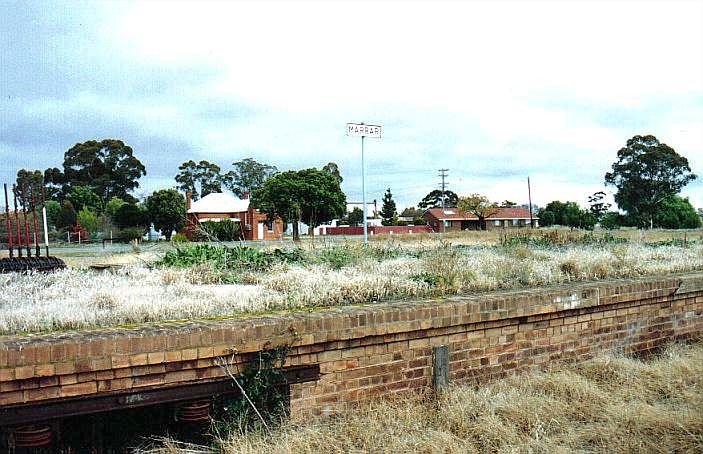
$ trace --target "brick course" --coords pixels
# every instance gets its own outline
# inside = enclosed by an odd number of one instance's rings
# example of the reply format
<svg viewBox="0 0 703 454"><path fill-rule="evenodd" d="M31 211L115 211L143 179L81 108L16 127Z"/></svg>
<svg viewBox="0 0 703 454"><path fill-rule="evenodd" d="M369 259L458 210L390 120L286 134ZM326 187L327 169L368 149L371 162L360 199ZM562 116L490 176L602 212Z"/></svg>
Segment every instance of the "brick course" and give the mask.
<svg viewBox="0 0 703 454"><path fill-rule="evenodd" d="M94 395L100 393L128 393L160 386L180 385L224 378L226 373L214 362L219 356L233 360L232 371L243 370L251 353L282 344L293 345L286 364L294 366L320 364L321 379L316 382L291 385L291 413L295 417L335 412L355 403L382 395L431 386L432 348L441 345L449 346L449 381L492 380L520 371L535 370L554 360L584 360L606 349L629 353L648 352L671 340L699 337L703 331L703 272L626 281L609 281L441 299L394 303L212 321L195 321L150 325L132 329L114 328L71 333L0 337L0 407L47 402L57 398Z"/></svg>

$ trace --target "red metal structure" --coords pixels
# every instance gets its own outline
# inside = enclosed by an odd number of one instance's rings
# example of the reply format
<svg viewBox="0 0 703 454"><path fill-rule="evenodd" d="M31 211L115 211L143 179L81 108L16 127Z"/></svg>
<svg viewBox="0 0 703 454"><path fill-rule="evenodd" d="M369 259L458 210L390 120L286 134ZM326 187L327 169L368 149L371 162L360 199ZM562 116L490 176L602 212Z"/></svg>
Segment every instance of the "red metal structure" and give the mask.
<svg viewBox="0 0 703 454"><path fill-rule="evenodd" d="M15 232L13 232L10 216L9 201L7 190L7 184L4 184L5 206L5 222L7 230L7 244L9 257L0 258L0 273L36 271L49 271L64 268L65 264L60 258L50 256L47 243L45 256L41 256L41 251L39 243L39 234L35 200L33 188L19 188L13 184L14 215ZM32 258L32 240L30 236L29 215L31 210L33 218L33 236L35 253ZM25 239L22 239L21 217L17 205L18 192L24 221ZM16 245L18 254L15 258L14 249L15 245L13 235L16 231ZM22 248L26 246L26 256L23 257Z"/></svg>

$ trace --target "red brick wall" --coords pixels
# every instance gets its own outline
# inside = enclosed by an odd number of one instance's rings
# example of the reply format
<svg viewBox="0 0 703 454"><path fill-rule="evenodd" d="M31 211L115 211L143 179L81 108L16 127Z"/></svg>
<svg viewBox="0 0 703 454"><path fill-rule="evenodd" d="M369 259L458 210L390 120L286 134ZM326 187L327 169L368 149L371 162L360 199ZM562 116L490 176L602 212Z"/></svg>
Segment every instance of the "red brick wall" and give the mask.
<svg viewBox="0 0 703 454"><path fill-rule="evenodd" d="M429 225L419 225L417 226L370 226L367 228L368 234L401 234L424 233L428 233L433 231ZM363 226L341 226L337 227L326 227L325 230L327 235L363 235Z"/></svg>
<svg viewBox="0 0 703 454"><path fill-rule="evenodd" d="M334 412L368 398L430 386L432 346L448 345L450 357L450 380L456 382L471 379L489 380L519 371L536 369L556 359L586 359L604 350L631 352L648 351L673 340L699 337L703 331L703 272L671 277L593 283L427 301L384 304L320 311L212 321L175 322L130 329L116 328L77 333L0 337L0 412L21 405L41 403L65 397L134 392L155 387L202 382L222 378L224 373L214 362L218 356L234 354L239 366L247 354L281 344L293 345L286 365L320 365L320 381L291 385L291 410L293 417Z"/></svg>

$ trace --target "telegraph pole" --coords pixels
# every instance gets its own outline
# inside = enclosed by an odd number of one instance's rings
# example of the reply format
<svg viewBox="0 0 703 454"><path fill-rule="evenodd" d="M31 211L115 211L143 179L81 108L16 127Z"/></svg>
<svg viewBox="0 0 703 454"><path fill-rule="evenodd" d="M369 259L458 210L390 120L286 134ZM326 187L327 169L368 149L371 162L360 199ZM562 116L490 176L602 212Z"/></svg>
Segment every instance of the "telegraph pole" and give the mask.
<svg viewBox="0 0 703 454"><path fill-rule="evenodd" d="M530 224L531 228L534 228L534 221L533 217L532 208L531 194L530 179L528 175L527 179L528 189L528 200L529 204L530 220Z"/></svg>
<svg viewBox="0 0 703 454"><path fill-rule="evenodd" d="M444 211L446 207L445 206L445 190L446 186L445 179L447 177L447 173L450 169L439 169L439 176L440 176L442 180L441 185L441 191L442 210Z"/></svg>

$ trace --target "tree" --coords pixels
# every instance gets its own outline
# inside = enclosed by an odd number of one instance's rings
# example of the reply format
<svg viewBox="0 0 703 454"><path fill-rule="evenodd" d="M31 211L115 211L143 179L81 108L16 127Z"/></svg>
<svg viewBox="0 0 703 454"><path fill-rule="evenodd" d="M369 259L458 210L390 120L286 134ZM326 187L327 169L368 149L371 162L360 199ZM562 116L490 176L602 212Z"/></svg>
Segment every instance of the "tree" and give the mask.
<svg viewBox="0 0 703 454"><path fill-rule="evenodd" d="M380 214L382 218L382 225L387 226L397 225L398 221L396 206L396 203L394 202L390 188L388 188L383 197L382 208Z"/></svg>
<svg viewBox="0 0 703 454"><path fill-rule="evenodd" d="M688 228L698 228L701 224L701 219L696 211L687 198L682 198L675 195L674 196L664 199L660 205L654 217L654 227L673 229Z"/></svg>
<svg viewBox="0 0 703 454"><path fill-rule="evenodd" d="M65 201L61 206L61 208L55 223L57 229L71 228L76 224L77 218L77 214L74 207L70 201Z"/></svg>
<svg viewBox="0 0 703 454"><path fill-rule="evenodd" d="M472 194L467 197L460 197L457 204L459 210L473 214L479 218L479 225L481 230L486 230L486 218L497 212L496 205L491 203L486 196L476 194Z"/></svg>
<svg viewBox="0 0 703 454"><path fill-rule="evenodd" d="M354 207L352 211L349 213L348 218L349 225L354 226L363 225L363 220L364 222L363 215L363 210L357 207Z"/></svg>
<svg viewBox="0 0 703 454"><path fill-rule="evenodd" d="M626 146L620 149L617 154L617 161L612 166L612 172L605 173L605 184L615 186L617 191L614 197L618 206L640 222L649 224L650 229L653 225L657 210L662 201L679 193L682 188L697 176L691 172L687 159L666 144L660 143L656 137L652 135L641 136L637 135L627 141Z"/></svg>
<svg viewBox="0 0 703 454"><path fill-rule="evenodd" d="M170 241L172 231L177 231L184 227L186 214L185 203L184 197L175 189L158 190L146 199L146 204L149 220L153 223L155 228L165 235L167 240Z"/></svg>
<svg viewBox="0 0 703 454"><path fill-rule="evenodd" d="M340 186L343 181L343 177L342 177L337 164L333 162L329 162L329 163L322 167L322 170L330 174L336 178L339 182Z"/></svg>
<svg viewBox="0 0 703 454"><path fill-rule="evenodd" d="M606 195L604 191L599 191L588 197L589 209L597 221L600 221L604 214L610 209L611 205L610 203L605 203L604 199Z"/></svg>
<svg viewBox="0 0 703 454"><path fill-rule="evenodd" d="M17 172L16 185L21 190L17 193L22 196L22 201L23 205L29 206L31 201L32 195L33 194L36 205L40 205L41 201L42 188L44 184L43 176L40 170L29 171L25 169L21 169Z"/></svg>
<svg viewBox="0 0 703 454"><path fill-rule="evenodd" d="M112 220L120 207L127 203L123 200L118 197L112 197L106 204L104 214Z"/></svg>
<svg viewBox="0 0 703 454"><path fill-rule="evenodd" d="M101 211L102 203L99 196L94 193L89 186L77 185L76 186L72 186L67 198L78 211L82 210L85 206L96 212Z"/></svg>
<svg viewBox="0 0 703 454"><path fill-rule="evenodd" d="M44 172L44 180L46 200L59 200L64 196L63 189L66 182L64 173L59 168L53 167L55 168L47 168Z"/></svg>
<svg viewBox="0 0 703 454"><path fill-rule="evenodd" d="M88 206L85 206L78 212L77 217L78 221L83 228L89 233L93 233L97 232L99 223L97 215L93 211L88 208Z"/></svg>
<svg viewBox="0 0 703 454"><path fill-rule="evenodd" d="M57 221L59 217L61 210L61 204L54 200L47 200L45 203L46 213L47 219L47 223L49 227L57 228Z"/></svg>
<svg viewBox="0 0 703 454"><path fill-rule="evenodd" d="M539 211L540 224L546 227L552 225L557 225L568 226L574 228L592 229L596 222L596 218L590 211L582 210L576 202L568 202L552 201Z"/></svg>
<svg viewBox="0 0 703 454"><path fill-rule="evenodd" d="M443 192L439 190L433 190L424 197L418 204L418 208L425 210L429 208L442 207L442 199L444 196L444 207L456 207L459 199L458 195L452 191L446 190Z"/></svg>
<svg viewBox="0 0 703 454"><path fill-rule="evenodd" d="M193 201L212 193L221 192L221 188L223 181L223 177L220 173L220 167L216 164L203 160L197 163L192 160L182 163L179 167L179 172L174 179L179 183L178 188L184 191L190 191Z"/></svg>
<svg viewBox="0 0 703 454"><path fill-rule="evenodd" d="M130 203L126 203L118 209L112 221L121 229L133 227L138 227L144 230L149 226L148 214L144 208L138 205Z"/></svg>
<svg viewBox="0 0 703 454"><path fill-rule="evenodd" d="M267 179L276 174L278 170L275 166L259 163L251 158L247 158L233 163L234 170L227 173L224 177L224 185L239 197L243 198L245 193L251 193L258 188L262 186Z"/></svg>
<svg viewBox="0 0 703 454"><path fill-rule="evenodd" d="M288 222L293 222L293 241L299 241L298 221L302 221L313 227L343 215L346 205L346 198L339 185L339 181L329 173L312 168L298 171L288 171L274 175L264 181L262 186L253 191L251 204L272 219L277 216Z"/></svg>
<svg viewBox="0 0 703 454"><path fill-rule="evenodd" d="M500 206L503 207L509 207L507 208L516 207L517 205L517 204L513 202L508 200L504 200L501 204Z"/></svg>
<svg viewBox="0 0 703 454"><path fill-rule="evenodd" d="M93 140L77 144L65 152L63 166L66 183L75 186L87 186L104 202L115 196L128 201L137 201L128 193L139 186L138 179L146 174L145 166L134 156L132 148L124 144L121 140L111 139L105 139L100 142Z"/></svg>

